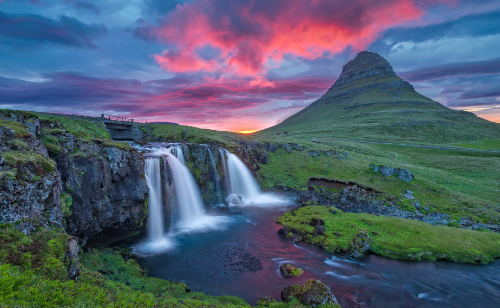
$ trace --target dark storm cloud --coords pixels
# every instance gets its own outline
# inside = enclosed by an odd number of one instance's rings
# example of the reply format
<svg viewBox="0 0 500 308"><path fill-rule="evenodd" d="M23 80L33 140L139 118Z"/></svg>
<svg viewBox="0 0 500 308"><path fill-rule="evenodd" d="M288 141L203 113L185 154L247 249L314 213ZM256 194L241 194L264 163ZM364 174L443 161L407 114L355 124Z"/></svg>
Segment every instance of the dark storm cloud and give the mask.
<svg viewBox="0 0 500 308"><path fill-rule="evenodd" d="M428 67L424 67L399 73L402 78L408 81L415 82L449 77L466 76L474 76L500 73L500 58L496 58L494 59L479 61L474 61L451 63Z"/></svg>
<svg viewBox="0 0 500 308"><path fill-rule="evenodd" d="M493 98L500 97L500 85L496 85L485 88L482 88L474 89L467 91L463 92L459 95L458 99L465 100L483 98ZM500 101L495 101L497 102L495 103L500 105Z"/></svg>
<svg viewBox="0 0 500 308"><path fill-rule="evenodd" d="M13 14L0 11L0 40L5 44L17 46L28 46L51 43L83 48L97 48L93 40L98 37L107 34L107 28L102 24L86 24L75 18L69 17L62 15L55 19L50 18L35 14Z"/></svg>
<svg viewBox="0 0 500 308"><path fill-rule="evenodd" d="M71 72L59 72L45 75L46 81L42 82L28 82L16 79L0 78L0 105L16 106L16 108L33 108L50 110L59 107L71 107L73 112L85 112L92 111L96 114L101 111L112 109L116 112L126 113L131 112L136 116L153 116L152 109L156 109L153 114L158 116L188 114L202 109L222 115L232 111L236 111L271 102L275 98L297 101L314 99L331 84L331 78L314 77L294 79L283 79L276 81L272 87L248 86L248 80L241 79L210 83L193 75L180 75L169 79L155 80L144 82L132 79L110 78L97 78ZM202 119L210 118L209 114L199 113L195 118ZM301 106L294 104L294 108Z"/></svg>
<svg viewBox="0 0 500 308"><path fill-rule="evenodd" d="M396 27L386 30L380 39L375 42L370 46L370 50L387 52L393 47L403 42L407 42L420 43L432 40L436 41L448 38L471 37L478 37L490 35L494 35L500 33L500 11L496 11L484 14L467 15L455 20L445 21L440 23L410 28L404 27Z"/></svg>
<svg viewBox="0 0 500 308"><path fill-rule="evenodd" d="M92 3L86 1L72 0L65 0L65 1L74 7L77 11L82 12L90 12L96 14L96 15L100 13L100 9L95 5Z"/></svg>

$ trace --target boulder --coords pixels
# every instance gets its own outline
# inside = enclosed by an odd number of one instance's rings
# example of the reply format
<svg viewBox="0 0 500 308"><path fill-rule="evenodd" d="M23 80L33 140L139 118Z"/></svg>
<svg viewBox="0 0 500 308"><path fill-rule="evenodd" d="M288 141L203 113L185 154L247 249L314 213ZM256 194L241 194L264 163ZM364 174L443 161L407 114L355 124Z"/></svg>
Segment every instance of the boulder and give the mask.
<svg viewBox="0 0 500 308"><path fill-rule="evenodd" d="M319 225L322 226L324 225L324 221L323 219L319 217L314 216L311 218L310 225L314 227L315 226Z"/></svg>
<svg viewBox="0 0 500 308"><path fill-rule="evenodd" d="M298 293L301 287L300 285L296 284L295 285L291 285L287 286L281 291L281 295L282 301L286 303L291 301Z"/></svg>
<svg viewBox="0 0 500 308"><path fill-rule="evenodd" d="M243 199L241 195L234 194L230 194L226 199L227 203L231 205L236 205L243 204Z"/></svg>
<svg viewBox="0 0 500 308"><path fill-rule="evenodd" d="M369 168L370 169L377 173L381 173L383 175L387 177L390 176L396 176L401 180L408 183L412 181L414 177L408 169L401 169L385 166L380 166L372 164L371 165L370 163Z"/></svg>
<svg viewBox="0 0 500 308"><path fill-rule="evenodd" d="M338 305L338 301L332 293L329 287L324 284L318 280L310 279L305 282L303 286L296 285L286 286L281 293L283 301L287 302L291 301L293 297L296 297L301 303L309 306L314 307L327 304L331 304Z"/></svg>
<svg viewBox="0 0 500 308"><path fill-rule="evenodd" d="M351 257L355 258L359 258L366 254L367 254L370 249L372 241L370 237L366 231L360 231L353 239L349 248L349 253Z"/></svg>
<svg viewBox="0 0 500 308"><path fill-rule="evenodd" d="M395 174L396 170L395 168L384 166L382 166L379 170L379 172L383 175L387 177L388 176L393 176Z"/></svg>
<svg viewBox="0 0 500 308"><path fill-rule="evenodd" d="M398 178L405 182L409 183L410 182L414 179L414 177L410 172L409 170L405 169L400 169L398 176Z"/></svg>
<svg viewBox="0 0 500 308"><path fill-rule="evenodd" d="M326 229L325 227L321 225L317 225L316 227L315 225L315 228L313 236L324 235L325 231L326 233Z"/></svg>
<svg viewBox="0 0 500 308"><path fill-rule="evenodd" d="M403 197L411 200L415 199L415 198L412 191L408 190L406 190L405 195L404 193Z"/></svg>
<svg viewBox="0 0 500 308"><path fill-rule="evenodd" d="M283 226L285 227L279 229L277 232L279 234L286 235L284 236L288 235L289 231L290 232L286 226Z"/></svg>
<svg viewBox="0 0 500 308"><path fill-rule="evenodd" d="M301 275L303 273L303 269L299 267L289 263L283 263L280 267L280 271L283 276L288 277L293 277Z"/></svg>
<svg viewBox="0 0 500 308"><path fill-rule="evenodd" d="M293 234L291 238L292 242L299 242L303 239L302 238L301 236L297 234Z"/></svg>

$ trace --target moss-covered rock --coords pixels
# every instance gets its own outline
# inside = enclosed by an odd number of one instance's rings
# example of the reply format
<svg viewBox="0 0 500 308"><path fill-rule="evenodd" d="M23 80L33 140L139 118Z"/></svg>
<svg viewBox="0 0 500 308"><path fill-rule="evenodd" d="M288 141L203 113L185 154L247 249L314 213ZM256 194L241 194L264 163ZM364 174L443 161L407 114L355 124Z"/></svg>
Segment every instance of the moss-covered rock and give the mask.
<svg viewBox="0 0 500 308"><path fill-rule="evenodd" d="M288 263L283 263L280 267L280 271L283 276L288 277L293 277L301 275L303 273L303 269L295 265Z"/></svg>
<svg viewBox="0 0 500 308"><path fill-rule="evenodd" d="M370 245L372 241L370 237L366 231L362 230L355 235L349 248L349 251L350 255L354 258L359 258L366 254L367 254L370 249Z"/></svg>
<svg viewBox="0 0 500 308"><path fill-rule="evenodd" d="M340 307L337 300L331 291L330 288L318 280L310 279L305 282L302 286L295 284L296 285L287 286L284 288L281 294L284 302L290 302L295 298L299 300L302 304L313 307L324 305L326 305L322 307Z"/></svg>

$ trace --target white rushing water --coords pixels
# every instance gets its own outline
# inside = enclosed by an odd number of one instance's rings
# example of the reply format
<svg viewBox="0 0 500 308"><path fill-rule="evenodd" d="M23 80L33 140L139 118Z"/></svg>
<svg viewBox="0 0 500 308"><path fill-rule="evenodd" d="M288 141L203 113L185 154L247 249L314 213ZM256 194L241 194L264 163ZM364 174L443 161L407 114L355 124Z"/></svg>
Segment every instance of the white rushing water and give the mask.
<svg viewBox="0 0 500 308"><path fill-rule="evenodd" d="M165 236L164 229L162 193L160 169L160 157L155 157L153 158L149 158L145 160L145 170L146 182L149 188L148 213L148 230L149 242L142 246L139 250L148 251L162 251L171 248L174 243Z"/></svg>
<svg viewBox="0 0 500 308"><path fill-rule="evenodd" d="M242 196L244 203L249 203L255 200L260 196L261 192L259 187L249 170L241 160L237 156L233 154L226 150L227 160L227 164L228 174L230 186L228 193Z"/></svg>
<svg viewBox="0 0 500 308"><path fill-rule="evenodd" d="M222 194L220 186L220 177L216 167L215 161L211 151L209 147L207 145L207 149L211 162L212 168L214 175L214 179L218 202L218 204L222 204Z"/></svg>
<svg viewBox="0 0 500 308"><path fill-rule="evenodd" d="M227 158L227 173L229 185L228 186L228 195L238 195L242 197L242 203L246 205L253 204L251 205L267 206L271 204L281 206L289 203L288 199L284 199L272 193L262 193L256 181L250 171L242 161L235 155L226 150L225 150ZM227 201L231 203L231 199Z"/></svg>
<svg viewBox="0 0 500 308"><path fill-rule="evenodd" d="M158 241L162 239L164 234L163 213L161 182L160 169L160 158L148 158L145 162L145 170L146 181L149 188L148 214L149 236L152 242Z"/></svg>
<svg viewBox="0 0 500 308"><path fill-rule="evenodd" d="M182 165L186 165L186 164L183 152L181 146L176 146L173 150L175 157L179 160ZM170 153L169 151L168 153Z"/></svg>

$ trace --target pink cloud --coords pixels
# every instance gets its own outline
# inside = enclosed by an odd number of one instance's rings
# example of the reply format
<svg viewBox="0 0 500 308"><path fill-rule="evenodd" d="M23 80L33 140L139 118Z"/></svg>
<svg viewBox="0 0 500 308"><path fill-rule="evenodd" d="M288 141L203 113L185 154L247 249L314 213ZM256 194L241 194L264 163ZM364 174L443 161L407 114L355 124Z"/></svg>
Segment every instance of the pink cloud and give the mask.
<svg viewBox="0 0 500 308"><path fill-rule="evenodd" d="M175 46L178 52L168 51L155 55L155 59L163 68L172 72L211 71L216 69L241 76L262 75L267 71L269 61L280 62L285 55L310 59L316 59L327 54L338 53L350 47L356 52L364 49L372 42L378 38L379 33L392 26L421 18L424 14L423 7L430 1L408 0L382 0L378 1L354 0L337 1L325 0L277 0L270 2L266 0L240 1L201 0L180 5L163 18L159 26L151 28L147 36L153 36L171 46ZM205 60L198 55L199 49L208 45L221 51L216 60Z"/></svg>

